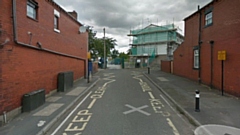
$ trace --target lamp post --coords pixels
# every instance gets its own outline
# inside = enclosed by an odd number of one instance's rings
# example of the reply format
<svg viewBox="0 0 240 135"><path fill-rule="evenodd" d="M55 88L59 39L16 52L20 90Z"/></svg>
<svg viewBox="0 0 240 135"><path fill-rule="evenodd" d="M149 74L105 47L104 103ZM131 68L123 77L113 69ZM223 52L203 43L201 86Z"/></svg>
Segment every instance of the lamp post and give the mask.
<svg viewBox="0 0 240 135"><path fill-rule="evenodd" d="M103 39L104 37L104 67L102 68L106 69L106 50L105 37L105 28L103 28L104 35Z"/></svg>

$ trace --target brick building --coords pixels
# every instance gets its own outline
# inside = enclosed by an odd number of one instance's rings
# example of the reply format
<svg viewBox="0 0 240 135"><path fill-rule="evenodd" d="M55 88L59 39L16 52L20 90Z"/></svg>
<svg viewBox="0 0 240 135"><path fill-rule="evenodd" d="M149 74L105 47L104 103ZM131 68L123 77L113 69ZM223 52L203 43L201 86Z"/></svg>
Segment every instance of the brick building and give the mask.
<svg viewBox="0 0 240 135"><path fill-rule="evenodd" d="M238 0L213 0L208 4L203 7L198 9L196 12L184 19L185 23L185 39L181 46L174 52L174 64L173 68L175 74L198 81L202 83L213 87L218 89L222 89L226 92L240 97L240 41L240 7L239 9L240 1ZM218 55L219 51L226 51L226 60L222 61L218 59Z"/></svg>
<svg viewBox="0 0 240 135"><path fill-rule="evenodd" d="M74 75L74 80L84 77L86 74L86 66L88 43L88 33L79 33L79 28L83 25L77 21L77 15L76 11L68 13L52 0L1 0L0 3L0 77L0 116L6 111L10 116L21 112L22 98L24 94L40 89L45 89L45 94L48 94L56 90L57 86L57 77L59 72L73 71Z"/></svg>

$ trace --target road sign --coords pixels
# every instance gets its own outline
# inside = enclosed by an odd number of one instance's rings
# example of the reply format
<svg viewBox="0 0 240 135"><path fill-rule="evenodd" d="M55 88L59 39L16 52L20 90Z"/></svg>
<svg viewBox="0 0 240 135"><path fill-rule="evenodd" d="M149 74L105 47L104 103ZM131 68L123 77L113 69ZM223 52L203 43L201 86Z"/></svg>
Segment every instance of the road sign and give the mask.
<svg viewBox="0 0 240 135"><path fill-rule="evenodd" d="M218 60L226 60L226 51L224 50L222 51L218 51Z"/></svg>
<svg viewBox="0 0 240 135"><path fill-rule="evenodd" d="M89 52L87 52L87 58L90 59L91 57L91 53Z"/></svg>

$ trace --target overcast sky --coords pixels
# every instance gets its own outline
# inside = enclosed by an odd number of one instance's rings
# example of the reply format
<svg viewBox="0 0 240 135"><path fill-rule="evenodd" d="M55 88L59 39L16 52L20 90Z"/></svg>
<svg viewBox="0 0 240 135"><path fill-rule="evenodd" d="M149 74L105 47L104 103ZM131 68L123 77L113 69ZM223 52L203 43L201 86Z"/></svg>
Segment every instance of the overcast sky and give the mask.
<svg viewBox="0 0 240 135"><path fill-rule="evenodd" d="M71 11L75 10L78 14L78 21L86 25L93 26L94 31L97 31L97 37L103 37L103 28L107 29L106 30L106 36L112 38L116 39L118 46L116 47L120 52L127 51L129 47L129 37L126 35L130 33L130 29L134 29L144 27L152 23L153 24L164 25L167 23L174 23L182 29L182 32L184 32L184 24L183 19L196 11L199 4L201 8L202 7L213 0L117 0L119 1L111 0L53 0L67 11Z"/></svg>

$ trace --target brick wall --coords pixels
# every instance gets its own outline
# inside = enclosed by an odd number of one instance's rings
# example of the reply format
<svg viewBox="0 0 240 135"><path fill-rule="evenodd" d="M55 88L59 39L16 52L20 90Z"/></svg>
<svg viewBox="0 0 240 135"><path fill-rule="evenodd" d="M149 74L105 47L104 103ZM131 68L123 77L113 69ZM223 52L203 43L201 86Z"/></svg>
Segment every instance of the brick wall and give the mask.
<svg viewBox="0 0 240 135"><path fill-rule="evenodd" d="M221 75L222 75L221 68L221 61L218 60L218 51L226 50L227 54L227 59L224 63L224 90L227 92L236 96L240 96L240 87L239 83L240 77L240 55L239 51L240 47L240 9L238 6L240 5L240 0L234 0L230 1L226 0L215 0L214 2L206 6L202 10L202 27L201 42L202 40L201 49L201 79L202 83L209 85L214 85L212 86L218 89L221 89L222 80ZM198 18L199 14L193 14L192 16L185 20L185 30L186 34L184 43L175 51L174 56L174 73L194 80L198 80L198 70L193 70L193 46L198 45ZM204 11L213 6L213 22L212 26L206 27L204 25ZM214 41L212 52L212 58L211 55L211 48L210 41ZM213 65L211 67L211 60ZM212 74L212 80L210 79Z"/></svg>
<svg viewBox="0 0 240 135"><path fill-rule="evenodd" d="M31 19L26 16L26 0L21 1L17 0L16 7L17 5L17 25L18 41L26 44L30 44L30 36L26 33L31 32L32 34L31 46L37 46L37 42L41 43L43 48L51 50L76 57L74 58L47 52L45 51L28 48L15 44L13 40L12 11L12 1L4 0L0 6L2 27L6 31L10 41L4 48L0 49L1 55L1 80L0 103L0 116L4 110L8 112L21 106L21 100L23 95L29 92L43 88L46 90L46 94L57 88L57 76L59 72L68 71L73 71L75 80L84 76L84 61L77 58L77 57L87 59L87 33L83 33L79 34L78 31L80 24L66 14L62 9L52 2L42 0L37 1L39 6L38 13L38 21ZM54 32L53 20L54 14L54 9L58 10L60 13L59 27L60 33Z"/></svg>
<svg viewBox="0 0 240 135"><path fill-rule="evenodd" d="M166 73L171 73L171 62L173 61L161 61L161 71L168 72Z"/></svg>
<svg viewBox="0 0 240 135"><path fill-rule="evenodd" d="M174 74L175 74L192 79L197 81L198 79L198 70L194 70L193 67L193 47L198 45L198 32L199 20L198 22L199 15L195 15L190 18L191 19L185 20L185 36L184 41L174 52L174 67L173 65Z"/></svg>

